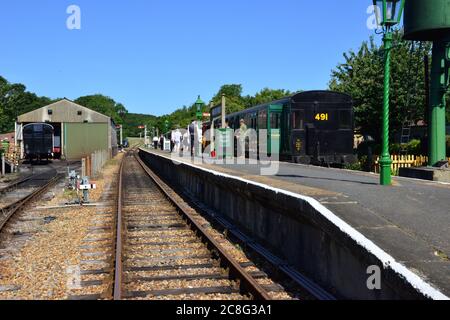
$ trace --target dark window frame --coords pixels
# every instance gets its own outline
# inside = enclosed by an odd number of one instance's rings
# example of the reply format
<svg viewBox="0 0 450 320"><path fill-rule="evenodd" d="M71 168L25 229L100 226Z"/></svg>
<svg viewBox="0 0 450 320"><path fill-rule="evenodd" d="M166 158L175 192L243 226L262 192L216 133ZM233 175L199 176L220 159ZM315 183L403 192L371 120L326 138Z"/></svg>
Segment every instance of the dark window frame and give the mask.
<svg viewBox="0 0 450 320"><path fill-rule="evenodd" d="M294 110L293 109L291 118L292 120L292 129L295 130L304 130L305 128L305 110ZM300 118L300 122L296 121Z"/></svg>

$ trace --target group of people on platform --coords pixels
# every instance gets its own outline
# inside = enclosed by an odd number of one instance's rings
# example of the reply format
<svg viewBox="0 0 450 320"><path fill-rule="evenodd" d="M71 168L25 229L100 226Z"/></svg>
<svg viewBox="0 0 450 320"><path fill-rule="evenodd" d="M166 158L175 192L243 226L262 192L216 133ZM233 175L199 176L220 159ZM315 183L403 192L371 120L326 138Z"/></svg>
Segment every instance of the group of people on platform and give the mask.
<svg viewBox="0 0 450 320"><path fill-rule="evenodd" d="M189 125L184 135L180 129L181 128L177 128L171 132L170 141L170 151L176 153L184 152L184 149L187 145L190 150L192 157L195 153L195 148L196 144L195 141L195 137L199 138L198 139L198 146L204 148L206 143L206 139L203 135L203 130L201 126L197 120L193 120ZM165 143L166 139L163 134L159 137L155 136L153 139L153 147L156 149L165 150ZM240 128L236 133L236 137L240 140L245 140L246 134L248 129L243 118L240 121ZM225 123L225 129L231 129L227 120Z"/></svg>

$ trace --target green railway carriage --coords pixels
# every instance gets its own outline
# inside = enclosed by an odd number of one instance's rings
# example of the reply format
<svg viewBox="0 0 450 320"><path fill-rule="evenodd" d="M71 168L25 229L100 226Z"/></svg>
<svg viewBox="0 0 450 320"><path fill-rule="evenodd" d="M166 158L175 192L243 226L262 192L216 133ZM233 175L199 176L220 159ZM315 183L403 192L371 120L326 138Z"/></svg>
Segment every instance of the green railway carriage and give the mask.
<svg viewBox="0 0 450 320"><path fill-rule="evenodd" d="M262 129L267 130L267 139L258 139L258 150L252 150L247 144L248 151L271 155L278 153L281 160L285 160L305 164L318 164L341 165L356 162L356 157L353 152L354 122L353 102L351 97L345 94L328 91L306 91L275 101L231 114L226 117L230 128L238 130L240 126L240 119L244 120L247 127L258 131ZM217 114L217 107L211 110L211 114ZM216 124L221 125L219 120Z"/></svg>

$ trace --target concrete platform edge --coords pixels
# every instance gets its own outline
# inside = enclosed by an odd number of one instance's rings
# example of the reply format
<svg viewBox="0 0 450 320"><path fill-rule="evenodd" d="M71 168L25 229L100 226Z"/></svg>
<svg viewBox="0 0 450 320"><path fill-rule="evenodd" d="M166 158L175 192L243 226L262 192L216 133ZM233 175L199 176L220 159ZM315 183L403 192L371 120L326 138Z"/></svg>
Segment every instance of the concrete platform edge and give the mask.
<svg viewBox="0 0 450 320"><path fill-rule="evenodd" d="M450 298L445 295L440 291L435 288L419 276L397 261L390 255L358 231L356 230L316 200L310 197L273 187L216 171L204 168L180 159L175 160L168 156L150 152L144 149L141 149L142 152L150 153L154 156L160 157L171 161L175 164L182 164L211 174L215 176L236 180L250 185L268 190L280 194L295 198L305 202L311 206L314 210L338 229L346 236L353 240L356 245L360 247L381 262L385 270L391 270L406 282L425 298L437 300L449 300Z"/></svg>

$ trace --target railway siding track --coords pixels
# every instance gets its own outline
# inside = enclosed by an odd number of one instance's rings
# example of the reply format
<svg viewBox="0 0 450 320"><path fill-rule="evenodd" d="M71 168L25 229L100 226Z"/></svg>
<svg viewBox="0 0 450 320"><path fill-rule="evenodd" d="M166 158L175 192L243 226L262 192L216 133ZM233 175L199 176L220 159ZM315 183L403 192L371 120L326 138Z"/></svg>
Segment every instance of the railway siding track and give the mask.
<svg viewBox="0 0 450 320"><path fill-rule="evenodd" d="M157 177L133 152L124 161L119 185L115 279L114 300L125 299L233 299L242 300L246 299L271 300L267 287L260 284L260 280L266 278L266 274L256 271L249 272L246 268L255 266L251 263L241 263L234 259L195 217L195 210L179 198L176 193ZM273 290L283 290L278 288Z"/></svg>
<svg viewBox="0 0 450 320"><path fill-rule="evenodd" d="M34 175L29 175L22 178L20 178L16 180L4 187L0 189L0 195L3 195L17 188L18 188L19 185L24 183L30 180L33 176Z"/></svg>
<svg viewBox="0 0 450 320"><path fill-rule="evenodd" d="M26 206L34 201L44 194L47 190L56 184L63 176L62 174L58 174L55 170L55 172L37 174L17 182L13 183L14 186L11 185L7 187L9 191L13 188L17 188L18 185L34 180L39 186L34 191L18 200L15 201L5 206L0 209L0 231L2 230L14 214L25 208Z"/></svg>

